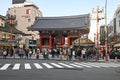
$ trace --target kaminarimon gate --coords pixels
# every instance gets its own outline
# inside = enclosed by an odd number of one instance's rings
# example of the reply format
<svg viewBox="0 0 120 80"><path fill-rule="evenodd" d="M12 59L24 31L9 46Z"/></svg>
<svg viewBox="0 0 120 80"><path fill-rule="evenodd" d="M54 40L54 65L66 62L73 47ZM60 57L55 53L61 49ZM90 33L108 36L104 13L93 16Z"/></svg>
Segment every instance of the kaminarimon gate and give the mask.
<svg viewBox="0 0 120 80"><path fill-rule="evenodd" d="M62 47L66 47L70 48L70 45L71 47L73 41L79 38L80 38L80 36L84 34L88 34L89 33L90 23L90 14L85 14L83 15L70 16L56 17L36 17L34 24L30 27L27 29L34 31L39 31L40 43L40 49L45 48L51 48Z"/></svg>

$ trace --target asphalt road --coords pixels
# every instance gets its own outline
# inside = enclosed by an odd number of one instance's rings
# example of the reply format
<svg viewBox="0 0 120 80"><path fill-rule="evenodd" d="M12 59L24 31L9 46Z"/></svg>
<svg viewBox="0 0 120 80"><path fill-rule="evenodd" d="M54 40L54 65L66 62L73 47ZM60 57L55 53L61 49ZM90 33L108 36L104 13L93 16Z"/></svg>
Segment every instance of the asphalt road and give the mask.
<svg viewBox="0 0 120 80"><path fill-rule="evenodd" d="M0 80L120 80L120 63L94 63L90 62L92 63L81 62L83 63L77 62L73 62L59 61L49 60L51 61L47 60L26 60L14 59L16 60L12 59L8 59L6 60L0 59ZM74 63L77 63L84 64L88 66L79 67L81 66L80 65L76 67L71 66L73 67L71 69L70 65ZM50 67L50 65L53 65L53 63L56 64L58 64L62 66L61 68L56 68L59 67L61 66L54 67ZM20 66L18 70L14 70L13 67L15 67L15 64L20 64ZM96 67L90 64L94 64L96 64L100 66L99 64L104 64L104 66L98 67L96 66ZM40 66L36 66L32 64L36 63L37 65L37 63L41 65L42 68L40 68ZM63 65L61 64L69 65L63 68ZM6 65L9 64L9 67L6 67L6 69L5 69L5 65ZM25 70L25 63L27 67L26 68ZM112 65L114 64L114 66L109 66L112 64ZM49 67L47 64L50 64ZM2 70L4 68L5 70ZM89 65L87 65L87 64L89 64ZM37 69L38 68L40 69Z"/></svg>

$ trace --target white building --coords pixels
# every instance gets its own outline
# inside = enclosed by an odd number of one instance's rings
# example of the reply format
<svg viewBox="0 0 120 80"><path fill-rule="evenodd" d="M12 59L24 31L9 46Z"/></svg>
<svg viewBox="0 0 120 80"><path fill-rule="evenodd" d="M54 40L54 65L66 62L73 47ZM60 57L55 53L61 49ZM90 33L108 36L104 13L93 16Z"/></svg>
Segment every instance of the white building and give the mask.
<svg viewBox="0 0 120 80"><path fill-rule="evenodd" d="M113 18L109 24L108 27L109 30L110 28L109 38L110 36L110 41L108 42L113 43L113 46L116 47L120 47L120 3L117 7L117 8L114 14Z"/></svg>

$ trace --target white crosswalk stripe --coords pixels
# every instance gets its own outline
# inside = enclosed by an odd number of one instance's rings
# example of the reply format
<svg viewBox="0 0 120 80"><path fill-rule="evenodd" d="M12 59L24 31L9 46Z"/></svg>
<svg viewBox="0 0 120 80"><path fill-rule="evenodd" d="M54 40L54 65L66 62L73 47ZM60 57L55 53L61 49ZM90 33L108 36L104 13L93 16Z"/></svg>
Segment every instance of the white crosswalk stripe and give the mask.
<svg viewBox="0 0 120 80"><path fill-rule="evenodd" d="M43 69L43 68L40 64L36 63L33 63L37 69Z"/></svg>
<svg viewBox="0 0 120 80"><path fill-rule="evenodd" d="M84 68L115 68L120 67L120 64L118 63L99 63L95 62L97 63L87 62L74 62L70 63L72 62L67 63L61 62L55 62L57 63L54 62L50 63L52 62L48 63L29 63L19 64L21 63L10 64L6 63L8 64L1 64L0 67L0 71L3 70L7 70L12 68L12 70L20 70L21 67L25 67L21 69L29 70L34 68L37 69L53 69L55 68L60 69L58 68L63 69L69 68L67 69L74 69L72 68L76 69L81 68L79 69Z"/></svg>
<svg viewBox="0 0 120 80"><path fill-rule="evenodd" d="M94 64L88 63L81 63L88 66L100 68L100 66Z"/></svg>
<svg viewBox="0 0 120 80"><path fill-rule="evenodd" d="M20 63L18 63L14 65L13 70L19 70L20 66Z"/></svg>
<svg viewBox="0 0 120 80"><path fill-rule="evenodd" d="M79 68L83 68L84 67L74 64L69 64L72 66Z"/></svg>
<svg viewBox="0 0 120 80"><path fill-rule="evenodd" d="M82 63L76 63L75 61L75 64L82 66L89 68L93 68L90 66L86 65Z"/></svg>
<svg viewBox="0 0 120 80"><path fill-rule="evenodd" d="M115 66L108 63L89 63L95 65L96 65L100 67L107 67L105 68L111 67L115 67Z"/></svg>
<svg viewBox="0 0 120 80"><path fill-rule="evenodd" d="M31 69L31 67L29 63L25 63L25 69Z"/></svg>
<svg viewBox="0 0 120 80"><path fill-rule="evenodd" d="M54 67L46 63L41 63L48 68L54 68Z"/></svg>
<svg viewBox="0 0 120 80"><path fill-rule="evenodd" d="M110 67L120 67L120 64L110 63L105 64L104 62L104 65L108 65Z"/></svg>
<svg viewBox="0 0 120 80"><path fill-rule="evenodd" d="M55 63L51 63L52 65L58 68L64 68L64 67Z"/></svg>
<svg viewBox="0 0 120 80"><path fill-rule="evenodd" d="M11 64L6 64L4 65L0 68L0 70L6 70L10 65Z"/></svg>
<svg viewBox="0 0 120 80"><path fill-rule="evenodd" d="M116 67L120 67L120 64L111 63L112 66Z"/></svg>
<svg viewBox="0 0 120 80"><path fill-rule="evenodd" d="M101 67L105 67L107 68L112 67L106 63L97 63L95 64Z"/></svg>
<svg viewBox="0 0 120 80"><path fill-rule="evenodd" d="M68 65L64 63L59 63L60 65L70 68L75 68L72 66Z"/></svg>

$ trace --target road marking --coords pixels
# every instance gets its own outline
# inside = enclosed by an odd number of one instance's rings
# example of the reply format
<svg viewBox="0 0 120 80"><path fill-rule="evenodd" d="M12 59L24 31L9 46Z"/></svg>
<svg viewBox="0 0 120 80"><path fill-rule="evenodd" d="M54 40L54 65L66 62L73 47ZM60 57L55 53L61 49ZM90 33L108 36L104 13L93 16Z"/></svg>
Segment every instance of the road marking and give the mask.
<svg viewBox="0 0 120 80"><path fill-rule="evenodd" d="M52 65L58 68L64 68L64 67L59 65L55 63L51 63Z"/></svg>
<svg viewBox="0 0 120 80"><path fill-rule="evenodd" d="M29 63L25 63L25 69L31 69L31 67Z"/></svg>
<svg viewBox="0 0 120 80"><path fill-rule="evenodd" d="M48 68L54 68L54 67L46 63L41 63Z"/></svg>
<svg viewBox="0 0 120 80"><path fill-rule="evenodd" d="M99 68L101 67L92 63L81 63L92 67L96 67Z"/></svg>
<svg viewBox="0 0 120 80"><path fill-rule="evenodd" d="M13 70L19 70L20 66L20 64L18 63L14 65Z"/></svg>
<svg viewBox="0 0 120 80"><path fill-rule="evenodd" d="M32 64L36 67L33 68L39 69L43 69L45 67L50 69L51 68L86 68L84 67L91 68L102 68L103 67L107 68L114 67L112 68L120 67L120 64L116 63L101 63L93 62L95 63L90 62L84 63L86 62L81 62L67 63L61 63L63 62L56 63L52 62L54 63L42 63L42 65L41 65L38 63L34 63ZM0 70L7 70L10 66L12 64L8 63L3 65L1 63L0 65L2 65L2 68L1 66ZM12 70L19 70L21 66L21 64L20 63L16 63L12 68ZM25 70L26 69L31 69L32 68L30 64L31 63L24 63Z"/></svg>
<svg viewBox="0 0 120 80"><path fill-rule="evenodd" d="M102 67L107 67L105 68L111 67L105 63L96 63L96 65L98 65Z"/></svg>
<svg viewBox="0 0 120 80"><path fill-rule="evenodd" d="M112 65L109 63L97 63L99 66L104 67L117 67L113 65Z"/></svg>
<svg viewBox="0 0 120 80"><path fill-rule="evenodd" d="M74 64L69 64L72 66L79 68L84 68L82 66Z"/></svg>
<svg viewBox="0 0 120 80"><path fill-rule="evenodd" d="M113 67L120 67L120 64L111 63L109 64Z"/></svg>
<svg viewBox="0 0 120 80"><path fill-rule="evenodd" d="M6 64L0 68L0 70L5 70L12 64Z"/></svg>
<svg viewBox="0 0 120 80"><path fill-rule="evenodd" d="M79 63L75 62L75 64L86 67L91 68L93 67L86 65L82 63Z"/></svg>
<svg viewBox="0 0 120 80"><path fill-rule="evenodd" d="M69 68L75 68L71 66L63 63L57 63L59 64Z"/></svg>
<svg viewBox="0 0 120 80"><path fill-rule="evenodd" d="M37 69L43 69L43 68L40 64L36 63L33 63Z"/></svg>

